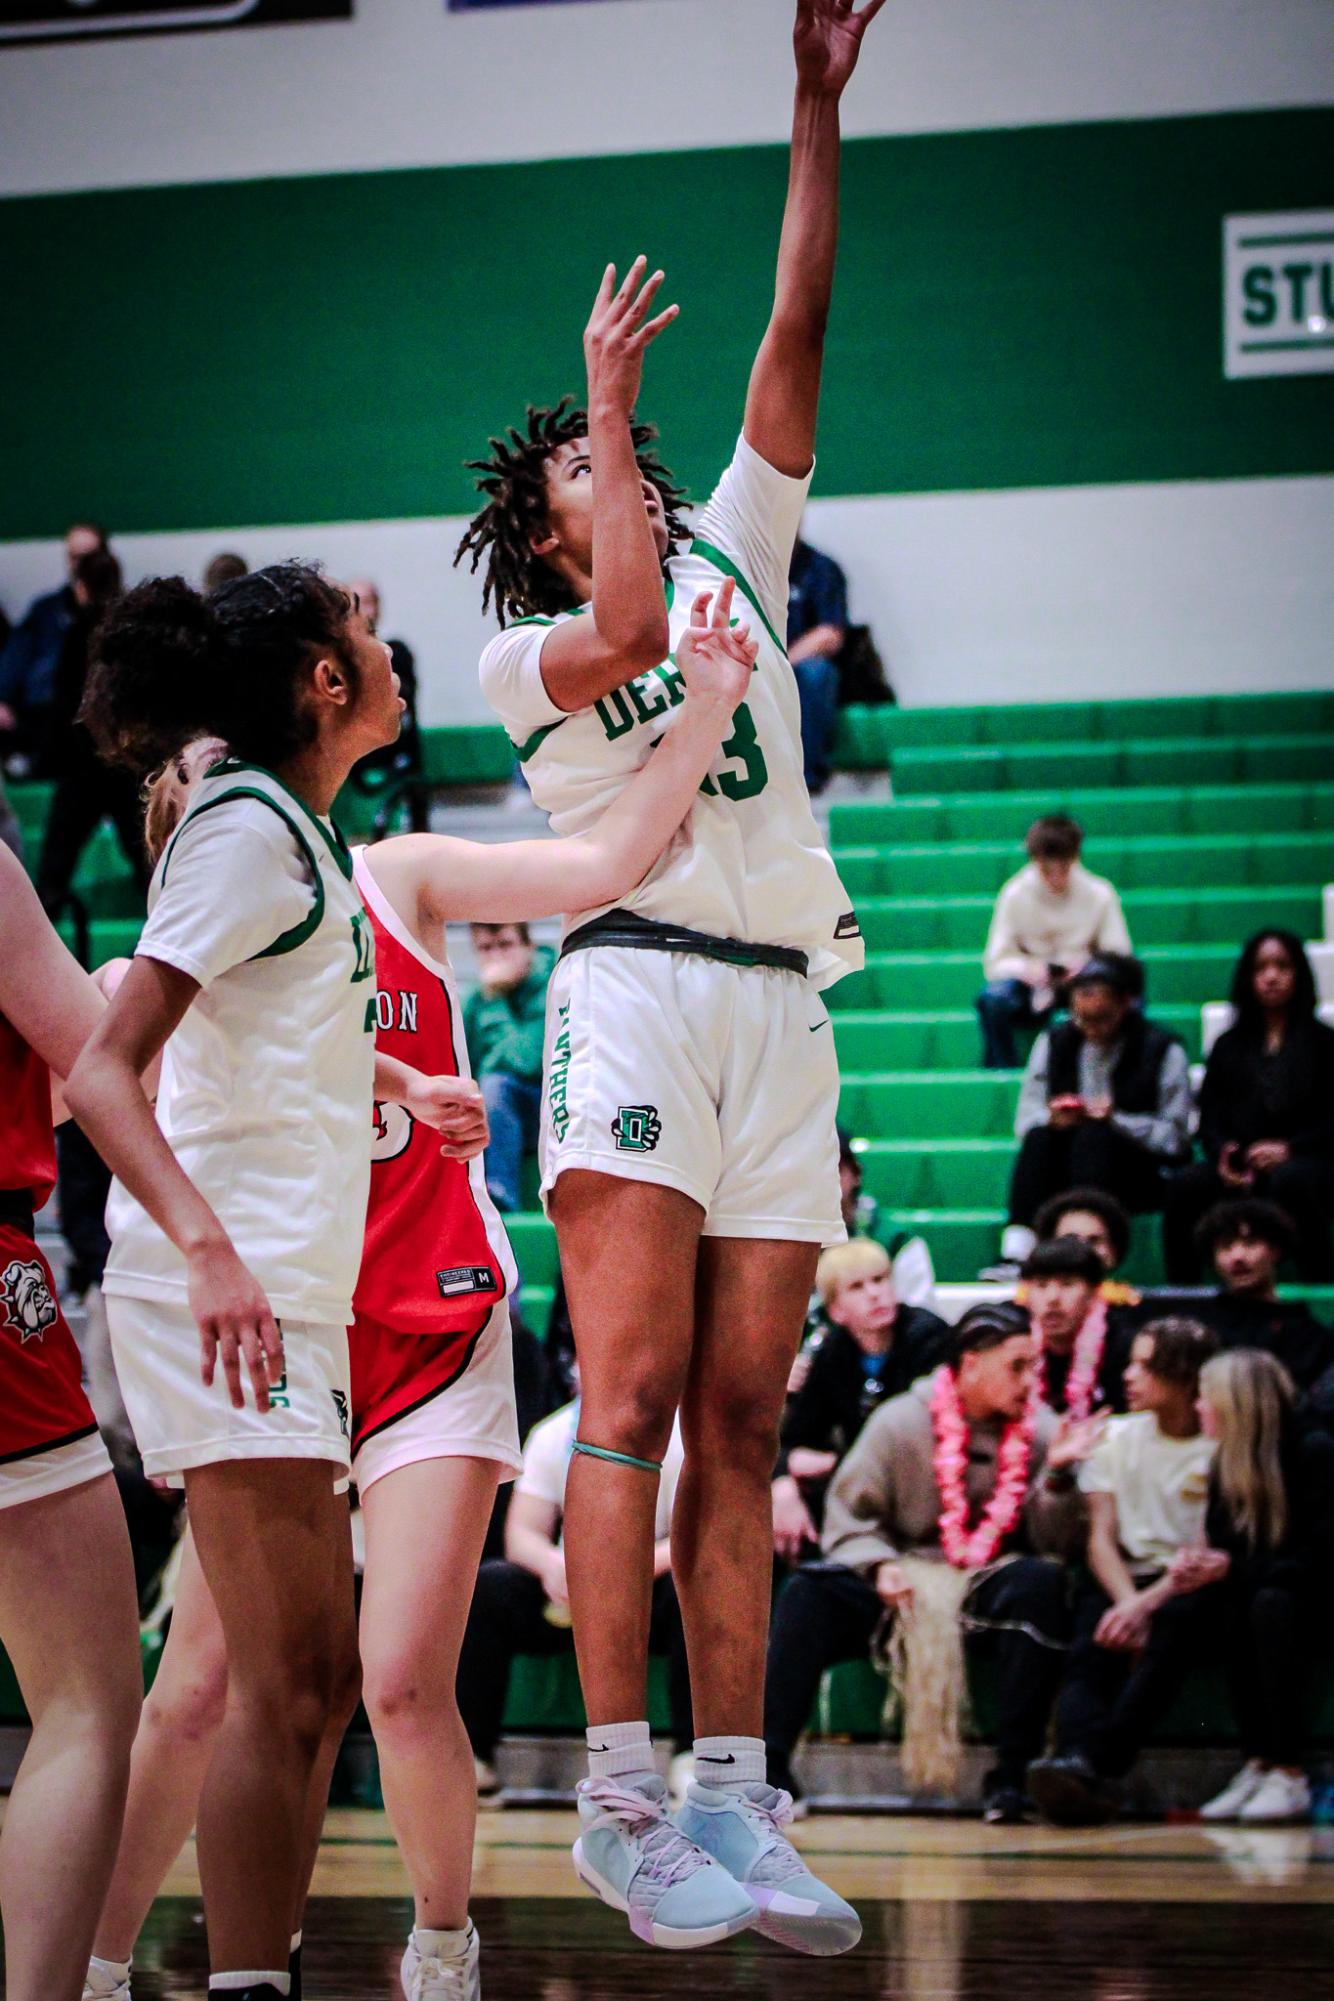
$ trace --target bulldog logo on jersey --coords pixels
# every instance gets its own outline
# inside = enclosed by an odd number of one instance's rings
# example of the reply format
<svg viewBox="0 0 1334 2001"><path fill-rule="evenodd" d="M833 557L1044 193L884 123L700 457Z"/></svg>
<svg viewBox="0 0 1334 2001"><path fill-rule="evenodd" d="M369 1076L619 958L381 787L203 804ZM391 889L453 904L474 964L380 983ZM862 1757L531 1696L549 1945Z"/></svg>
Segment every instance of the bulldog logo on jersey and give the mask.
<svg viewBox="0 0 1334 2001"><path fill-rule="evenodd" d="M378 1162L394 1159L406 1151L411 1141L413 1129L413 1118L403 1107L394 1103L378 1101L373 1105L372 1160Z"/></svg>
<svg viewBox="0 0 1334 2001"><path fill-rule="evenodd" d="M648 1105L628 1106L622 1105L611 1128L618 1150L642 1153L654 1151L661 1137L662 1125L656 1107Z"/></svg>
<svg viewBox="0 0 1334 2001"><path fill-rule="evenodd" d="M51 1292L43 1266L38 1261L13 1259L0 1275L0 1303L3 1307L5 1325L19 1336L21 1346L34 1339L41 1340L59 1318L58 1306Z"/></svg>

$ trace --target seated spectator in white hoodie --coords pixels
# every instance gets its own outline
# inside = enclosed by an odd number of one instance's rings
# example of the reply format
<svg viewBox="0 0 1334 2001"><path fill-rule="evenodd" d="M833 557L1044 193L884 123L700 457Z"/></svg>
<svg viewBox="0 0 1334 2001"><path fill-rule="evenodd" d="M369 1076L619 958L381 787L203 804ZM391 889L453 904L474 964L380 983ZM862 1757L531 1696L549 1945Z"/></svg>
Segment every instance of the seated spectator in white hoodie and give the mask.
<svg viewBox="0 0 1334 2001"><path fill-rule="evenodd" d="M983 960L986 984L976 1003L983 1034L983 1063L986 1068L1013 1068L1019 1065L1016 1030L1045 1023L1058 1004L1065 984L1096 953L1128 954L1133 949L1118 893L1110 882L1087 871L1079 860L1084 836L1077 822L1065 815L1047 815L1034 822L1027 835L1028 864L1002 886L995 908Z"/></svg>

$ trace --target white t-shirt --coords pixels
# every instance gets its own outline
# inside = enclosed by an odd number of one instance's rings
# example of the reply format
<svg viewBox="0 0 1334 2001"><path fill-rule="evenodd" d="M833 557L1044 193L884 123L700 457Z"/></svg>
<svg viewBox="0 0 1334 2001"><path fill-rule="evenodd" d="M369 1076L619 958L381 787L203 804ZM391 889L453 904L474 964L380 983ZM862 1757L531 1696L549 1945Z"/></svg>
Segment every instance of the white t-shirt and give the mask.
<svg viewBox="0 0 1334 2001"><path fill-rule="evenodd" d="M523 1465L513 1490L551 1504L563 1512L566 1481L578 1429L580 1406L577 1400L561 1408L533 1428L523 1449ZM661 1471L655 1516L654 1540L663 1541L669 1534L676 1489L685 1458L679 1419L675 1422Z"/></svg>
<svg viewBox="0 0 1334 2001"><path fill-rule="evenodd" d="M728 574L738 579L733 617L745 617L760 645L752 685L688 818L643 884L617 902L647 918L745 942L793 947L807 953L812 981L822 987L863 965L864 949L856 917L813 816L803 776L798 695L784 646L790 559L811 479L789 479L770 465L741 438L731 465L699 518L694 541L669 560L667 595L672 652L662 665L637 676L591 707L571 714L555 705L542 682L540 660L547 633L581 611L517 622L487 645L479 667L482 689L515 744L534 798L561 836L591 829L679 714L685 687L675 668L675 649L689 624L692 601L701 590L717 591Z"/></svg>
<svg viewBox="0 0 1334 2001"><path fill-rule="evenodd" d="M1080 1472L1080 1486L1085 1493L1111 1494L1116 1502L1119 1542L1133 1573L1162 1572L1181 1548L1203 1543L1209 1480L1215 1449L1213 1441L1201 1434L1180 1440L1164 1434L1151 1411L1111 1417L1104 1437Z"/></svg>
<svg viewBox="0 0 1334 2001"><path fill-rule="evenodd" d="M156 1117L180 1164L220 1219L278 1315L325 1324L348 1324L362 1250L369 1183L375 994L373 938L342 839L269 772L229 761L203 779L149 886L149 916L136 953L178 968L202 989L165 1048ZM112 1247L104 1284L108 1293L183 1303L188 1289L185 1260L118 1181L106 1210Z"/></svg>

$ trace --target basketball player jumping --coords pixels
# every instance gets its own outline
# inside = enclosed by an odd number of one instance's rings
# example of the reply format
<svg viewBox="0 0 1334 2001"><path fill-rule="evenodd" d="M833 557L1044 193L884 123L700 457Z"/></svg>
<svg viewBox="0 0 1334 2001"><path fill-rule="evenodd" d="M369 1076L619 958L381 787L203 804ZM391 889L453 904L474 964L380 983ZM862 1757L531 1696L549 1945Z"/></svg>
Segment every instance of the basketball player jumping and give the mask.
<svg viewBox="0 0 1334 2001"><path fill-rule="evenodd" d="M635 894L569 929L549 993L542 1187L557 1231L581 1366L582 1416L567 1495L566 1546L578 1657L589 1719L590 1778L581 1788L577 1869L642 1937L669 1948L701 1945L752 1925L803 1952L837 1953L861 1936L857 1914L807 1871L782 1832L791 1799L767 1785L761 1727L771 1562L771 1479L783 1393L822 1244L840 1239L834 1039L817 991L862 963L860 930L813 818L802 778L797 690L783 646L789 560L812 475L817 407L837 236L841 98L880 0L798 0L791 174L772 316L752 373L740 441L690 540L678 511L681 496L631 415L624 358L606 351L602 326L644 274L639 263L617 293L611 272L587 335L589 409L537 411L477 468L487 501L463 540L505 630L482 655L481 683L518 749L534 796L562 834L590 824L679 720L682 691L672 658L696 594L730 577L758 623L759 653L751 687L680 837ZM653 1767L645 1699L656 1480L678 1405L687 1449L671 1532L697 1706L696 1781L675 1821Z"/></svg>
<svg viewBox="0 0 1334 2001"><path fill-rule="evenodd" d="M360 1494L367 1545L361 1631L365 1700L377 1741L386 1807L414 1889L415 1921L400 1972L405 2001L478 2001L480 1941L467 1916L476 1804L472 1756L454 1695L459 1650L497 1484L520 1467L509 1312L516 1275L505 1231L487 1192L480 1156L487 1129L479 1092L471 1080L444 927L463 918L531 919L570 899L590 906L634 889L680 824L748 686L756 649L744 622L733 623L731 584L699 602L679 659L687 690L685 725L581 839L492 844L415 834L354 852L353 877L374 934L376 1061L370 1204L349 1340L352 1472ZM192 1826L227 1704L228 1668L224 1631L191 1542L186 1547L168 1642L136 1745L125 1835L84 1990L89 2001L131 2001L131 1951L150 1905ZM148 841L155 855L222 746L216 743L170 767L150 799ZM323 1817L329 1766L343 1731L337 1714L308 1795L304 1872L292 1913L291 1994L299 1994L302 1911Z"/></svg>

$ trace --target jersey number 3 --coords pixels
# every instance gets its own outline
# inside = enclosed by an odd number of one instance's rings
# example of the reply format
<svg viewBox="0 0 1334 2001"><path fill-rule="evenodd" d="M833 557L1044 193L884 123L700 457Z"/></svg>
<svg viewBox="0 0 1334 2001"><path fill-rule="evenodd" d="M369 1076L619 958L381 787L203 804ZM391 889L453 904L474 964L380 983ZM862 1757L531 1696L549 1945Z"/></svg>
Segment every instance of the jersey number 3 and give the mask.
<svg viewBox="0 0 1334 2001"><path fill-rule="evenodd" d="M734 733L721 745L721 756L740 766L740 770L723 770L716 781L706 775L699 789L714 797L719 791L734 802L758 796L767 786L769 773L752 714L747 704L742 703L734 713Z"/></svg>

